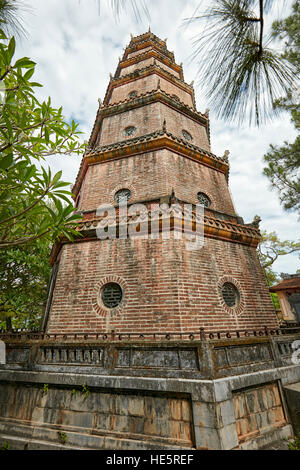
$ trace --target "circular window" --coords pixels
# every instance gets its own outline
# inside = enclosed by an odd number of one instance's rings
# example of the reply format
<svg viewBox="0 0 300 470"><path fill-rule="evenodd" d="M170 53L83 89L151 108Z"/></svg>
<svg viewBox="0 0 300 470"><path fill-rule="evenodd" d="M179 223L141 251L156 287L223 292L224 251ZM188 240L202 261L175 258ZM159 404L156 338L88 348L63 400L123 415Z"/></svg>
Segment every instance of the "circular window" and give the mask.
<svg viewBox="0 0 300 470"><path fill-rule="evenodd" d="M126 136L130 136L134 134L136 130L137 129L133 126L130 126L124 129L126 130L124 131Z"/></svg>
<svg viewBox="0 0 300 470"><path fill-rule="evenodd" d="M128 189L124 189L126 188L122 189L121 189L115 193L115 197L114 195L115 202L119 204L121 202L127 201L130 199L131 195L131 191Z"/></svg>
<svg viewBox="0 0 300 470"><path fill-rule="evenodd" d="M192 135L188 132L186 130L182 130L182 134L185 139L191 141L192 139Z"/></svg>
<svg viewBox="0 0 300 470"><path fill-rule="evenodd" d="M199 203L205 207L209 207L211 204L211 202L209 198L205 193L199 192L197 194L198 201L201 202Z"/></svg>
<svg viewBox="0 0 300 470"><path fill-rule="evenodd" d="M137 91L133 90L135 91L131 91L128 96L130 97L128 98L133 98L137 97L138 94Z"/></svg>
<svg viewBox="0 0 300 470"><path fill-rule="evenodd" d="M104 306L111 309L117 307L120 303L122 299L123 295L121 287L119 284L111 282L104 285L101 291L101 299Z"/></svg>
<svg viewBox="0 0 300 470"><path fill-rule="evenodd" d="M228 307L235 307L239 303L240 295L238 290L235 285L229 282L225 282L222 287L222 296L224 301Z"/></svg>

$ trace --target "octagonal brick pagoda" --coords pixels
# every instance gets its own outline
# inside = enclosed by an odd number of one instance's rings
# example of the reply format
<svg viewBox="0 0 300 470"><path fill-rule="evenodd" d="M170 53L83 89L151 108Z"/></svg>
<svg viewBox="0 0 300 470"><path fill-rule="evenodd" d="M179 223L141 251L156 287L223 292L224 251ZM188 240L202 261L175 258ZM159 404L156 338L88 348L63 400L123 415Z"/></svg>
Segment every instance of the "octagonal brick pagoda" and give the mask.
<svg viewBox="0 0 300 470"><path fill-rule="evenodd" d="M53 270L42 328L49 333L72 332L109 332L113 330L118 333L141 332L192 332L204 328L210 331L277 327L277 320L256 250L260 237L257 224L245 224L235 211L228 185L229 164L227 154L217 156L211 152L209 114L197 111L193 86L185 83L182 67L175 62L174 54L167 49L166 43L150 32L132 38L117 66L115 74L111 76L103 102L99 101L99 107L89 141L73 189L76 207L83 215L83 221L78 227L81 236L72 243L64 239L52 249L51 259ZM192 204L193 211L198 203L204 206L204 246L198 250L186 250L186 240L177 238L173 229L169 238L164 238L161 230L158 237L119 237L103 239L97 237L98 216L97 209L102 203L116 206L120 224L119 202L121 197L127 201L129 213L131 205L139 203L150 209L152 204ZM123 222L130 224L130 215Z"/></svg>

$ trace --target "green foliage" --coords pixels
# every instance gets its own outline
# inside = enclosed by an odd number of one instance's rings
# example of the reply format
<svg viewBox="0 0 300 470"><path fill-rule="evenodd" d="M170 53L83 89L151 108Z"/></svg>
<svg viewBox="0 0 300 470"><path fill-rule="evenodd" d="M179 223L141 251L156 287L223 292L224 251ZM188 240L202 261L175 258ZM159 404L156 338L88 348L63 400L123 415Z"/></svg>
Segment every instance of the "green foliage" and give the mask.
<svg viewBox="0 0 300 470"><path fill-rule="evenodd" d="M281 241L275 231L267 233L264 229L261 233L261 241L258 247L258 252L261 264L264 269L271 267L274 262L281 256L295 252L300 251L300 241L295 241L285 240ZM278 279L270 277L270 281L277 281Z"/></svg>
<svg viewBox="0 0 300 470"><path fill-rule="evenodd" d="M68 155L82 152L84 147L78 140L80 134L74 121L67 123L62 114L62 108L57 109L52 107L50 97L47 101L39 102L34 93L35 88L41 86L38 82L31 81L35 70L35 63L27 57L21 58L14 62L15 42L14 36L8 41L4 33L0 30L0 78L2 97L0 104L0 248L5 248L23 245L44 237L53 242L61 235L71 240L78 234L74 228L80 217L74 213L73 206L70 202L71 193L65 189L69 183L61 181L61 170L53 175L50 170L40 167L43 160L52 155ZM68 203L63 206L62 201Z"/></svg>
<svg viewBox="0 0 300 470"><path fill-rule="evenodd" d="M58 435L60 440L62 444L66 444L67 440L68 442L68 438L67 434L61 431L58 431Z"/></svg>
<svg viewBox="0 0 300 470"><path fill-rule="evenodd" d="M207 97L211 106L220 117L241 123L247 119L251 123L258 125L277 113L278 109L273 107L273 102L288 91L292 84L295 74L295 70L289 62L273 49L268 46L270 42L264 36L264 21L265 13L276 2L273 0L213 0L202 14L189 19L188 23L193 22L199 24L199 33L194 42L195 51L192 58L199 60L199 83L207 88Z"/></svg>
<svg viewBox="0 0 300 470"><path fill-rule="evenodd" d="M288 449L291 450L300 450L300 431L295 438L295 439L288 442Z"/></svg>
<svg viewBox="0 0 300 470"><path fill-rule="evenodd" d="M5 441L2 446L1 450L9 450L10 448L9 443L6 441Z"/></svg>
<svg viewBox="0 0 300 470"><path fill-rule="evenodd" d="M278 147L270 144L270 149L264 157L265 162L267 165L264 169L264 173L271 182L271 187L278 192L281 204L285 210L291 210L300 213L300 136L299 133L295 140L292 144L285 141L283 146ZM284 20L273 22L273 37L278 38L285 41L285 46L282 58L290 62L295 68L299 77L300 67L300 2L296 0L293 6L293 14ZM290 89L283 98L279 99L274 102L274 108L287 111L291 114L291 120L297 131L300 127L300 117L299 92Z"/></svg>
<svg viewBox="0 0 300 470"><path fill-rule="evenodd" d="M85 397L83 398L87 398L89 396L90 392L87 387L85 383L82 387L82 389L81 394Z"/></svg>
<svg viewBox="0 0 300 470"><path fill-rule="evenodd" d="M49 389L49 385L48 384L44 384L43 387L43 393L46 394L48 393Z"/></svg>
<svg viewBox="0 0 300 470"><path fill-rule="evenodd" d="M300 4L299 0L296 0L292 7L292 14L285 19L274 21L272 28L272 37L285 41L285 49L282 55L286 59L290 62L293 63L298 73L300 70L300 9Z"/></svg>
<svg viewBox="0 0 300 470"><path fill-rule="evenodd" d="M26 32L22 21L21 16L22 11L29 9L28 5L25 4L19 0L13 0L15 1L7 0L0 0L0 23L2 23L2 28L6 34L11 34L9 33L15 34L20 37L22 36L26 36Z"/></svg>
<svg viewBox="0 0 300 470"><path fill-rule="evenodd" d="M8 330L15 329L37 329L43 312L46 299L47 287L50 277L51 269L49 262L49 243L43 239L39 239L34 242L23 246L10 248L6 250L0 250L0 329L4 329Z"/></svg>
<svg viewBox="0 0 300 470"><path fill-rule="evenodd" d="M271 298L273 305L276 310L280 310L281 309L278 297L279 296L275 293L270 293Z"/></svg>
<svg viewBox="0 0 300 470"><path fill-rule="evenodd" d="M271 144L269 152L264 157L265 162L267 165L264 169L264 173L268 178L270 180L272 189L276 189L279 195L280 202L285 210L291 210L300 213L300 135L298 135L294 143L285 142L283 146L279 147Z"/></svg>
<svg viewBox="0 0 300 470"><path fill-rule="evenodd" d="M272 286L280 281L280 277L272 268L273 263L280 257L291 253L300 251L300 241L296 241L285 240L281 241L275 231L269 233L265 230L261 232L261 241L258 247L258 253L260 261L265 273L266 281L268 286ZM280 306L277 294L275 293L271 293L271 298L275 309L280 311Z"/></svg>

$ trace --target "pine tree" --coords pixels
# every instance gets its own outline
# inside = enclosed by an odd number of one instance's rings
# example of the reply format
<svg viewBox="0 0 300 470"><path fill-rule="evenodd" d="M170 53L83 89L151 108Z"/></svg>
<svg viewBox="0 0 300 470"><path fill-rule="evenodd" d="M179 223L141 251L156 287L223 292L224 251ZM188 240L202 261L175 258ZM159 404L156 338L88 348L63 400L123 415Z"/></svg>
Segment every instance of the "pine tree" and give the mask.
<svg viewBox="0 0 300 470"><path fill-rule="evenodd" d="M199 83L206 88L208 103L220 118L241 123L248 120L250 124L254 123L259 125L271 117L279 113L279 108L274 108L273 103L282 96L286 95L292 86L295 75L295 69L291 63L269 46L268 38L265 37L265 16L276 2L272 0L214 0L209 3L207 10L198 16L194 16L186 21L199 24L199 33L194 42L195 51L192 58L199 61Z"/></svg>
<svg viewBox="0 0 300 470"><path fill-rule="evenodd" d="M269 178L272 188L278 191L280 201L284 209L294 211L300 213L300 136L299 133L296 139L293 143L284 142L284 145L280 146L270 145L270 149L264 157L265 162L267 165L264 169L264 174ZM285 48L282 56L294 66L299 77L300 67L300 1L295 1L293 5L293 14L284 20L273 23L273 37L278 38L285 41ZM285 97L278 99L273 105L278 109L288 111L291 116L291 120L297 131L300 127L300 117L299 94L290 89Z"/></svg>

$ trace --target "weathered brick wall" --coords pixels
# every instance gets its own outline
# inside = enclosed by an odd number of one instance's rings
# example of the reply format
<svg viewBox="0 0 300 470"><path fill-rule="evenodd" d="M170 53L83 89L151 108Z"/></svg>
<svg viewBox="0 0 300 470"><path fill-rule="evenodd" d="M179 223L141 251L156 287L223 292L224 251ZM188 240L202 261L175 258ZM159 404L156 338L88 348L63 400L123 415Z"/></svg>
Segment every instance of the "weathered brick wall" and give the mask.
<svg viewBox="0 0 300 470"><path fill-rule="evenodd" d="M103 203L114 203L114 194L118 189L127 188L131 190L132 194L130 202L153 200L172 193L173 188L177 198L189 203L198 204L197 194L199 191L207 194L211 200L211 208L221 212L234 214L235 212L224 173L209 168L194 161L167 150L161 150L155 152L127 157L122 159L89 166L81 189L80 210L93 210Z"/></svg>
<svg viewBox="0 0 300 470"><path fill-rule="evenodd" d="M110 116L103 119L102 127L97 141L97 145L106 145L121 141L126 140L125 129L130 126L136 127L136 132L131 137L139 137L162 129L164 120L166 120L166 127L168 132L181 139L184 139L182 130L188 131L192 137L192 141L187 141L187 143L191 143L205 150L210 151L210 147L206 130L204 126L162 103L157 102L138 108L133 109L119 114Z"/></svg>
<svg viewBox="0 0 300 470"><path fill-rule="evenodd" d="M109 331L113 329L120 332L145 331L198 331L199 327L204 327L210 330L221 330L261 327L265 325L272 327L277 326L277 321L266 284L254 249L243 245L206 238L204 247L198 251L186 251L183 240L146 240L138 239L95 241L64 245L53 299L48 332ZM117 308L109 310L105 309L99 297L100 288L107 282L118 282L123 290L123 300ZM224 305L221 293L222 282L231 281L238 286L241 297L239 307L230 309Z"/></svg>
<svg viewBox="0 0 300 470"><path fill-rule="evenodd" d="M128 96L131 91L137 91L140 93L144 93L152 91L157 89L158 81L160 79L160 88L164 91L170 94L174 94L184 103L188 106L193 108L194 107L192 98L190 94L186 91L180 88L174 83L160 76L155 73L152 74L145 77L136 78L129 82L123 84L114 88L110 99L109 104L117 103L124 100Z"/></svg>

